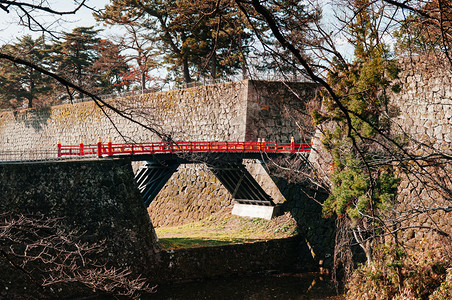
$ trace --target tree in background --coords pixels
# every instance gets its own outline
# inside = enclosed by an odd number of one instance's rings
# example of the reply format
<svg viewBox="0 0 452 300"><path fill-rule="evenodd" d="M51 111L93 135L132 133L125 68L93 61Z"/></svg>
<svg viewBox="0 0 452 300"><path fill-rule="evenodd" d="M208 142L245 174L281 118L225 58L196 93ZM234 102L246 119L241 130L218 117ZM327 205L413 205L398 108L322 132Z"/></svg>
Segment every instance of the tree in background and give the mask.
<svg viewBox="0 0 452 300"><path fill-rule="evenodd" d="M99 57L96 47L101 39L97 36L100 30L94 29L92 27L78 27L73 29L72 32L65 32L62 41L58 40L53 43L53 53L52 57L56 73L61 75L74 82L79 86L93 91L98 84L100 79L98 75L92 71L92 66ZM80 97L83 98L83 94L80 93Z"/></svg>
<svg viewBox="0 0 452 300"><path fill-rule="evenodd" d="M452 57L449 52L452 46L452 5L450 1L438 0L433 1L418 1L409 4L414 5L405 19L401 23L400 29L395 33L398 39L396 50L399 54L404 55L419 54L423 55L444 53L452 65Z"/></svg>
<svg viewBox="0 0 452 300"><path fill-rule="evenodd" d="M97 94L110 93L114 90L121 91L124 86L128 86L129 82L124 78L129 69L126 61L126 57L121 54L121 47L113 42L99 38L100 29L94 29L94 27L77 27L70 33L64 33L64 38L60 41L55 41L52 47L53 51L52 55L53 67L56 73L61 75L75 82L81 87ZM82 92L79 97L83 98Z"/></svg>
<svg viewBox="0 0 452 300"><path fill-rule="evenodd" d="M102 94L112 93L113 91L120 92L122 91L130 85L130 81L126 79L125 75L129 70L125 56L121 54L120 46L108 40L102 39L94 46L94 50L98 52L98 57L91 66L92 72L98 76L99 80L98 84L96 88L96 92Z"/></svg>
<svg viewBox="0 0 452 300"><path fill-rule="evenodd" d="M175 4L175 1L166 1L169 3L158 1L141 2L125 0L115 0L105 7L105 10L97 14L97 19L101 20L110 25L136 26L147 29L147 38L154 41L159 42L161 47L167 51L166 56L170 55L174 57L177 68L181 67L185 82L190 82L191 78L189 68L187 57L183 52L183 44L186 39L186 31L174 31L171 23L173 16L171 13Z"/></svg>
<svg viewBox="0 0 452 300"><path fill-rule="evenodd" d="M246 57L249 51L250 35L249 25L242 14L232 2L228 1L199 1L196 6L189 1L180 1L176 9L178 15L174 20L174 24L179 28L185 28L190 33L185 43L189 57L189 61L192 65L194 77L198 80L205 78L214 79L236 74L240 70L243 75L246 64Z"/></svg>
<svg viewBox="0 0 452 300"><path fill-rule="evenodd" d="M245 60L244 56L248 50L246 46L250 34L245 32L244 21L236 7L231 6L231 1L176 1L147 1L146 3L126 0L115 0L101 13L97 15L98 19L110 25L127 25L134 24L147 31L147 38L153 42L160 50L162 57L162 64L167 66L175 81L182 79L186 83L190 83L195 77L198 81L203 78L215 78L228 75L242 69Z"/></svg>
<svg viewBox="0 0 452 300"><path fill-rule="evenodd" d="M309 6L304 1L285 0L283 1L269 1L267 8L273 15L279 29L284 36L292 42L294 46L298 49L306 60L312 62L313 58L312 53L308 56L308 51L313 47L318 47L323 40L314 34L315 25L321 21L322 13L320 7L316 6ZM307 77L306 72L297 62L290 50L285 47L276 39L268 25L261 17L256 16L253 21L253 27L257 36L262 43L262 46L255 50L257 56L263 59L255 66L258 71L266 73L271 72L278 74L283 78L291 78L299 80ZM253 11L247 11L250 16L257 13Z"/></svg>
<svg viewBox="0 0 452 300"><path fill-rule="evenodd" d="M1 51L14 57L18 57L27 61L32 62L37 66L44 68L55 69L66 78L72 78L87 88L97 93L102 94L122 91L129 83L123 76L129 71L125 58L120 52L119 46L109 41L91 37L91 41L87 44L87 35L85 29L80 31L76 28L76 33L70 34L67 40L62 41L52 44L45 44L43 36L35 40L30 36L25 36L19 39L17 43L2 46ZM7 61L2 61L0 66L1 98L1 107L15 108L23 106L25 100L29 108L56 102L56 95L61 88L56 87L55 82L31 66L25 66ZM88 34L96 34L92 32Z"/></svg>
<svg viewBox="0 0 452 300"><path fill-rule="evenodd" d="M121 27L125 29L126 31L125 35L121 36L117 42L116 42L124 53L125 60L129 65L129 69L123 73L124 78L128 81L130 85L138 84L141 90L143 91L149 87L157 85L161 79L152 77L151 72L155 70L159 65L157 61L159 53L158 52L153 41L148 36L145 29L138 26L132 22L126 23L124 22Z"/></svg>
<svg viewBox="0 0 452 300"><path fill-rule="evenodd" d="M49 96L53 88L52 81L40 72L29 66L14 64L8 61L3 61L0 67L1 71L1 96L3 105L7 107L18 107L22 106L23 101L26 101L28 109L34 106L40 102L45 102ZM3 46L1 51L14 56L20 57L33 62L37 65L43 67L48 67L50 55L48 48L44 41L43 37L35 39L28 35L26 35L13 44Z"/></svg>

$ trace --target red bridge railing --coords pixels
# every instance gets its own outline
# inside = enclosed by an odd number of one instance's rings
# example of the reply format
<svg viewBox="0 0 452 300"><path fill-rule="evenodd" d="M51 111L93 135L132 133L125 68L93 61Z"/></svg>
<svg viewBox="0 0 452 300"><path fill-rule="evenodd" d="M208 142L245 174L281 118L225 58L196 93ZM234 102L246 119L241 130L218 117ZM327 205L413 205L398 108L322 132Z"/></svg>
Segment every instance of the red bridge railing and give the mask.
<svg viewBox="0 0 452 300"><path fill-rule="evenodd" d="M117 144L110 141L107 144L100 141L96 144L85 144L82 142L78 145L63 145L58 141L57 148L58 157L69 156L96 156L100 157L105 156L147 154L182 153L195 153L199 152L210 153L257 153L261 152L268 153L289 153L310 152L312 145L305 143L295 143L294 141L287 143L280 143L260 141L256 142L198 142L176 142L170 143L166 142L144 143L139 143Z"/></svg>

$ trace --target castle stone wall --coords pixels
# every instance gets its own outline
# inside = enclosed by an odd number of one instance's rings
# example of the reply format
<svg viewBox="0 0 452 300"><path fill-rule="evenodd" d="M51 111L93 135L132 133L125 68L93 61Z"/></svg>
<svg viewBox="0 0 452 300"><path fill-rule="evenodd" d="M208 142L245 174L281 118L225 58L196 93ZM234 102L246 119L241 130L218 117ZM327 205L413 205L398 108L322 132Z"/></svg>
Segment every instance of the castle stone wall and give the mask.
<svg viewBox="0 0 452 300"><path fill-rule="evenodd" d="M429 163L438 165L434 167L425 167L422 174L410 174L409 170L415 170L416 163L401 167L398 173L402 180L399 186L398 203L395 208L400 212L399 217L405 212L412 211L411 218L401 223L400 227L413 227L412 229L402 230L400 235L413 249L424 251L428 248L443 251L443 236L437 234L442 231L452 237L452 228L451 215L440 208L451 207L451 194L452 186L452 163L450 159L442 159L436 155L441 153L451 158L452 152L452 69L445 59L418 56L400 62L403 69L399 77L402 88L401 92L392 96L392 104L398 108L399 113L395 120L395 127L401 133L405 133L410 137L407 148L411 153L421 156L433 155L437 156Z"/></svg>
<svg viewBox="0 0 452 300"><path fill-rule="evenodd" d="M57 218L61 220L62 228L65 232L72 232L76 236L81 236L82 242L87 242L91 245L101 245L104 250L98 255L99 263L117 267L130 267L135 273L147 276L158 260L159 250L154 230L147 214L139 192L134 183L134 177L130 162L126 160L109 160L107 161L90 161L39 163L0 164L0 211L5 217L22 215L34 217L44 216L48 218Z"/></svg>
<svg viewBox="0 0 452 300"><path fill-rule="evenodd" d="M418 56L402 61L402 65L403 69L400 75L400 82L402 86L402 91L392 96L394 105L398 108L399 114L396 119L397 124L407 133L418 141L432 146L439 151L445 151L451 153L452 145L452 69L446 60L440 60L436 58L427 58Z"/></svg>
<svg viewBox="0 0 452 300"><path fill-rule="evenodd" d="M450 192L452 188L452 163L450 159L452 155L452 70L447 60L436 57L424 57L420 56L407 58L399 62L401 70L398 81L402 91L390 95L390 105L394 115L392 126L393 132L399 142L404 143L406 151L421 158L431 155L431 160L420 161L421 164L430 163L432 167L425 167L421 174L417 163L412 161L408 164L397 164L397 174L401 179L399 186L397 202L394 206L394 217L406 220L399 224L400 228L409 228L400 232L399 237L414 249L421 250L431 247L441 251L443 244L440 232L452 236L452 229L451 214L443 209L451 206ZM331 171L330 167L331 159L321 146L322 132L317 129L313 142L314 151L311 152L310 160L316 167L320 175L327 179Z"/></svg>

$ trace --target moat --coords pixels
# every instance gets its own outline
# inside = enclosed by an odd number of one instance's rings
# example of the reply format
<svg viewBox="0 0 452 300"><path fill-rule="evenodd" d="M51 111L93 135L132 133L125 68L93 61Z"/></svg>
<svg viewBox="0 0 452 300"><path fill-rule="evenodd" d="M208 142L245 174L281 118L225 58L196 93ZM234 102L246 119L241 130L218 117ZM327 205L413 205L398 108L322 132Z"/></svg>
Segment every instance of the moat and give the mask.
<svg viewBox="0 0 452 300"><path fill-rule="evenodd" d="M156 293L142 298L145 299L171 299L175 300L198 299L260 299L345 299L337 294L335 288L328 279L317 274L309 273L294 273L272 274L268 273L250 276L227 277L188 283L158 286Z"/></svg>

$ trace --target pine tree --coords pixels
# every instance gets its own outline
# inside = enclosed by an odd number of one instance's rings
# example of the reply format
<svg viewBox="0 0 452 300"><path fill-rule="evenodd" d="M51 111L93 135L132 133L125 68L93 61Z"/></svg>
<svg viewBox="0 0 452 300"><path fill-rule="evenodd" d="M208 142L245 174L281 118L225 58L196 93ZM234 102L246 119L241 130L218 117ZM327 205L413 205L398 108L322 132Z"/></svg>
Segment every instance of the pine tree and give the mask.
<svg viewBox="0 0 452 300"><path fill-rule="evenodd" d="M52 57L54 62L54 67L57 73L75 82L77 85L86 89L94 90L99 81L99 75L92 70L92 66L99 57L96 47L100 41L98 34L100 30L95 30L92 25L91 27L80 27L74 28L72 32L68 33L69 32L64 33L64 38L60 41L55 41L53 48L53 53ZM79 97L83 98L82 93Z"/></svg>
<svg viewBox="0 0 452 300"><path fill-rule="evenodd" d="M120 52L120 47L112 42L104 39L102 39L94 48L98 54L98 58L94 62L91 68L92 72L97 75L99 81L96 85L96 91L103 94L107 93L111 93L115 90L119 92L130 83L124 79L124 74L128 72L129 68L125 60L125 58Z"/></svg>
<svg viewBox="0 0 452 300"><path fill-rule="evenodd" d="M110 25L130 25L135 24L147 29L148 33L147 38L155 43L155 46L159 47L162 58L162 65L166 65L171 74L176 81L181 80L186 83L192 82L193 78L200 79L209 77L214 78L233 74L242 68L247 50L245 46L250 37L245 31L239 10L234 6L234 1L148 1L144 3L128 0L114 0L111 4L106 6L105 11L97 15L99 19Z"/></svg>
<svg viewBox="0 0 452 300"><path fill-rule="evenodd" d="M26 101L28 108L34 107L36 101L44 101L52 89L52 82L41 73L30 67L19 65L6 61L2 61L0 77L2 96L2 106L13 107L21 106L23 101ZM33 62L38 66L44 67L48 65L49 61L49 55L48 46L45 44L43 36L34 40L29 34L20 38L15 44L5 45L2 48L2 52L17 56L27 61Z"/></svg>
<svg viewBox="0 0 452 300"><path fill-rule="evenodd" d="M353 1L355 14L354 21L349 25L350 41L355 47L355 57L352 63L345 65L337 60L332 71L328 74L329 84L333 87L347 112L346 115L327 94L324 103L325 110L323 114L316 112L314 116L318 123L333 122L334 126L325 130L323 142L324 146L333 158L333 167L331 194L325 203L323 210L325 215L334 215L351 220L354 237L363 249L369 262L372 260L372 250L376 233L381 225L380 216L394 203L399 179L396 178L392 168L387 165L379 165L378 160L384 158L384 141L380 133L390 136L390 128L387 90L392 87L391 81L397 78L398 68L390 59L387 47L381 43L373 26L374 21L370 3L366 0Z"/></svg>

